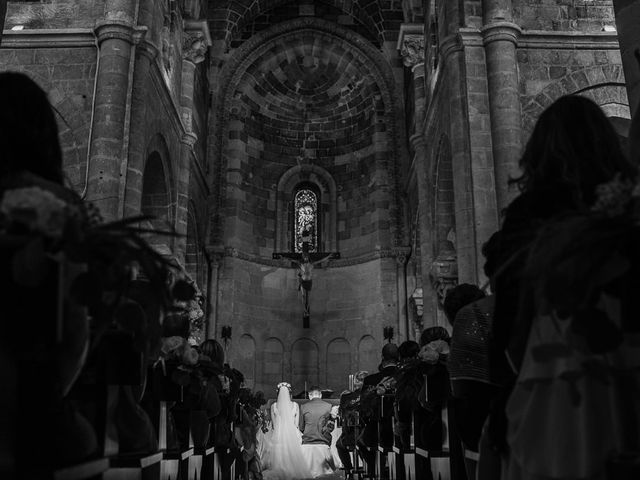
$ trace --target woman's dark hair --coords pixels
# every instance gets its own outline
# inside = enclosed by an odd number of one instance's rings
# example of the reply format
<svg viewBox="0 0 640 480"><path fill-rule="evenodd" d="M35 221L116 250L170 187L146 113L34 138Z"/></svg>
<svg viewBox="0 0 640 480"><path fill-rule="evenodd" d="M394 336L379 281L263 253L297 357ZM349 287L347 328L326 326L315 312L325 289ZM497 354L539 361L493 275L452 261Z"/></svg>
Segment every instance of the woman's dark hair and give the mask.
<svg viewBox="0 0 640 480"><path fill-rule="evenodd" d="M486 296L484 292L477 286L472 284L460 284L448 291L445 297L443 307L445 315L451 324L453 325L455 317L459 310L465 306Z"/></svg>
<svg viewBox="0 0 640 480"><path fill-rule="evenodd" d="M420 350L420 345L416 342L411 340L407 340L400 344L399 348L398 348L400 360L407 359L416 358Z"/></svg>
<svg viewBox="0 0 640 480"><path fill-rule="evenodd" d="M209 357L213 363L222 367L224 364L224 350L220 343L213 339L208 339L200 344L200 353Z"/></svg>
<svg viewBox="0 0 640 480"><path fill-rule="evenodd" d="M481 252L485 258L485 262L483 270L487 278L491 278L498 269L500 262L500 256L503 248L501 243L502 239L501 231L497 231L490 237L488 241L483 244Z"/></svg>
<svg viewBox="0 0 640 480"><path fill-rule="evenodd" d="M62 156L54 112L44 91L25 74L13 72L2 72L0 76L0 178L16 173L26 171L58 184L63 184L63 169Z"/></svg>
<svg viewBox="0 0 640 480"><path fill-rule="evenodd" d="M623 178L634 178L638 170L624 155L617 135L611 123L599 107L592 101L583 97L572 95L559 98L540 115L520 162L522 173L520 177L511 180L522 192L548 189L551 185L568 190L577 207L591 205L595 199L595 190L598 185L612 179L617 172L621 173Z"/></svg>
<svg viewBox="0 0 640 480"><path fill-rule="evenodd" d="M444 327L440 326L434 326L426 329L421 333L420 342L420 346L422 347L428 344L433 341L438 340L443 340L449 343L450 341L450 336L448 332Z"/></svg>

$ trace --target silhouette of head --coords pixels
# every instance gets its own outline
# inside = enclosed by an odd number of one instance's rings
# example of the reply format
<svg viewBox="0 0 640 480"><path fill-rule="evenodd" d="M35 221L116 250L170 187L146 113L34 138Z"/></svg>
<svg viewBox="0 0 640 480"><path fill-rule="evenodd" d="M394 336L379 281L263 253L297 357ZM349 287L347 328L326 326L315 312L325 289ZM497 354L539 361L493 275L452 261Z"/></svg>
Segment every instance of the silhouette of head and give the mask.
<svg viewBox="0 0 640 480"><path fill-rule="evenodd" d="M58 135L58 130L53 110L44 91L25 74L13 72L0 73L0 177L22 172L29 172L56 183L63 184L62 155Z"/></svg>
<svg viewBox="0 0 640 480"><path fill-rule="evenodd" d="M422 333L420 339L420 345L424 346L435 340L443 340L449 343L450 341L450 336L448 332L444 327L440 326L435 326L425 329Z"/></svg>
<svg viewBox="0 0 640 480"><path fill-rule="evenodd" d="M224 349L220 343L213 339L206 339L200 346L200 353L209 357L213 363L221 368L224 364Z"/></svg>
<svg viewBox="0 0 640 480"><path fill-rule="evenodd" d="M552 186L566 189L577 206L593 204L596 186L612 179L617 172L621 172L624 178L634 178L637 168L625 158L614 127L599 107L592 101L586 98L574 95L561 97L543 112L537 122L520 161L522 176L511 181L517 184L521 191L541 190Z"/></svg>
<svg viewBox="0 0 640 480"><path fill-rule="evenodd" d="M446 316L451 325L454 323L455 317L459 310L465 306L486 296L484 292L477 286L472 284L460 284L448 291L444 300L443 307Z"/></svg>
<svg viewBox="0 0 640 480"><path fill-rule="evenodd" d="M416 358L420 350L420 345L416 342L411 340L407 340L401 344L398 349L399 353L399 358L402 362L402 360L408 360L414 358Z"/></svg>
<svg viewBox="0 0 640 480"><path fill-rule="evenodd" d="M309 399L323 398L322 397L322 393L319 387L317 386L313 386L308 390L308 395Z"/></svg>
<svg viewBox="0 0 640 480"><path fill-rule="evenodd" d="M388 343L383 346L382 351L382 358L383 362L390 362L397 361L399 357L399 353L397 344L392 343Z"/></svg>

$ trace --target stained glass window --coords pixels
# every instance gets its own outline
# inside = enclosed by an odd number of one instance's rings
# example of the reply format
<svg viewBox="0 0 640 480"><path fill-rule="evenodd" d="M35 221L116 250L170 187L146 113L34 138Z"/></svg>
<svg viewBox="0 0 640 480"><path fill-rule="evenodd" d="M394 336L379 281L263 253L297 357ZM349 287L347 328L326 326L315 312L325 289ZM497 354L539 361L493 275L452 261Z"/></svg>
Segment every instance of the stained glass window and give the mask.
<svg viewBox="0 0 640 480"><path fill-rule="evenodd" d="M318 251L318 200L315 192L307 188L296 191L294 202L294 252L303 252L303 243L308 243L308 252L314 252Z"/></svg>

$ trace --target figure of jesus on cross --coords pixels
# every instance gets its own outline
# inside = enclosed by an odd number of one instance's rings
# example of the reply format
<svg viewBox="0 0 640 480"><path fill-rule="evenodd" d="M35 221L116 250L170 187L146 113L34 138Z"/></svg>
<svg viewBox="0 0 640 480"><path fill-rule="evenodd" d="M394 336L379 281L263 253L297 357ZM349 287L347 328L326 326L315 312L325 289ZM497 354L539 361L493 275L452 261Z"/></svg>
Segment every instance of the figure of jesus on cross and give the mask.
<svg viewBox="0 0 640 480"><path fill-rule="evenodd" d="M303 328L309 328L310 313L309 302L309 295L312 287L313 273L314 267L330 259L339 258L339 253L331 253L309 252L308 242L302 242L302 253L296 253L286 252L273 254L273 259L286 258L291 259L293 264L297 266L298 270L298 290L302 293L303 299Z"/></svg>

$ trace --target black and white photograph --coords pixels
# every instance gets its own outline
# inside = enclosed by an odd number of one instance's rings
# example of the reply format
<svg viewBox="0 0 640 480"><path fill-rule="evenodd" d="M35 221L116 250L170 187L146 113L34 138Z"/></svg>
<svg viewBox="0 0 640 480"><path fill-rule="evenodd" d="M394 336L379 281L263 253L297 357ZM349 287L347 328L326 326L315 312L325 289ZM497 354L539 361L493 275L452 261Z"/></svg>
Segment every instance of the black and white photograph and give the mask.
<svg viewBox="0 0 640 480"><path fill-rule="evenodd" d="M640 480L640 0L0 0L0 480Z"/></svg>

